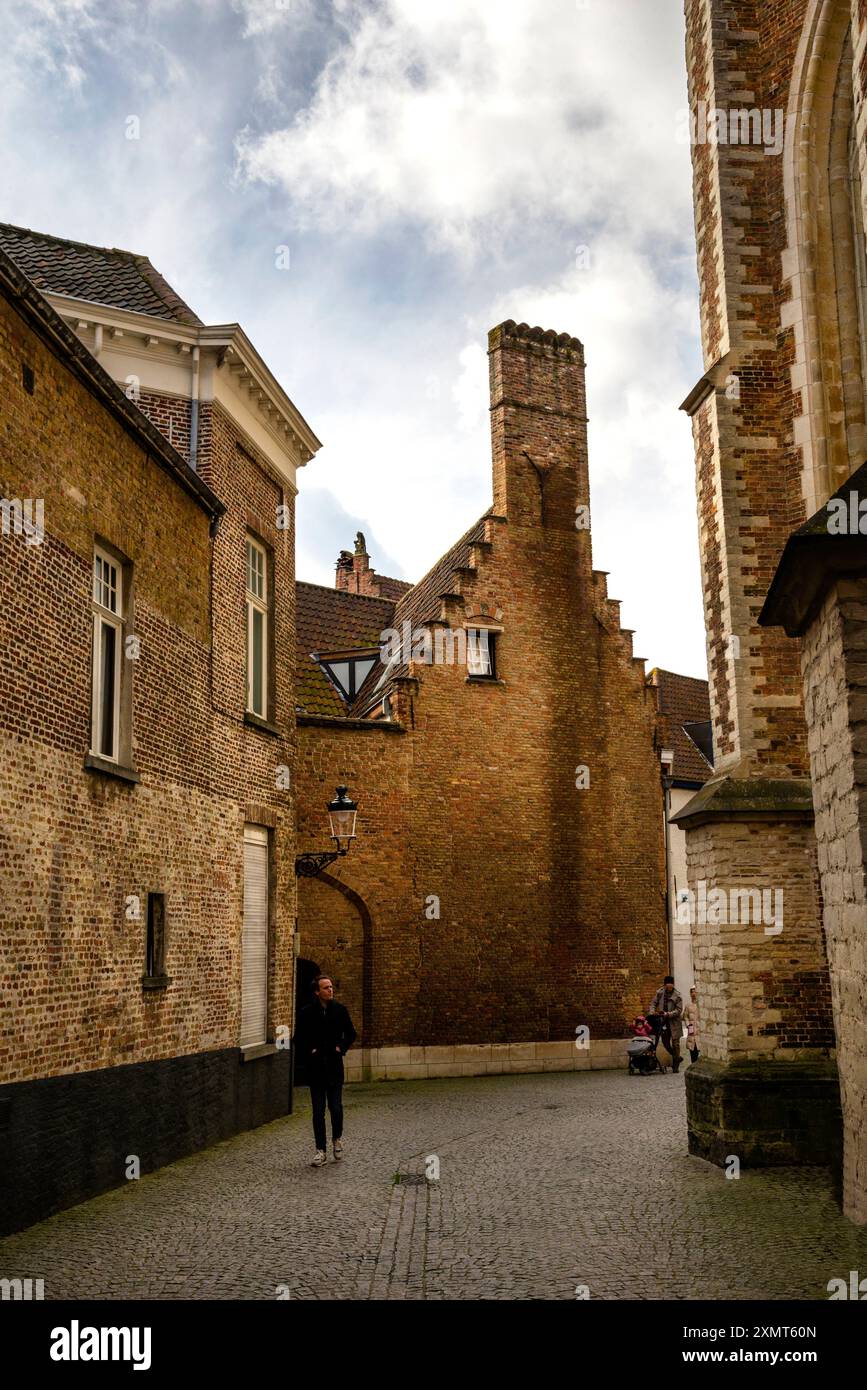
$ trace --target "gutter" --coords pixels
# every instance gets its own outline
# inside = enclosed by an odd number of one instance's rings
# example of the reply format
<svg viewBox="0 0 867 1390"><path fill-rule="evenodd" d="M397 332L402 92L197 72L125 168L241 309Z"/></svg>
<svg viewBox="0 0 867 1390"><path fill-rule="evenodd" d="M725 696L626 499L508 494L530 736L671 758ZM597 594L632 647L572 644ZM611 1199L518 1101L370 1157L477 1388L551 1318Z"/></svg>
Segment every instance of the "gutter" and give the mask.
<svg viewBox="0 0 867 1390"><path fill-rule="evenodd" d="M196 345L192 350L191 420L190 429L189 463L193 470L197 471L198 424L199 418L200 384L200 348Z"/></svg>

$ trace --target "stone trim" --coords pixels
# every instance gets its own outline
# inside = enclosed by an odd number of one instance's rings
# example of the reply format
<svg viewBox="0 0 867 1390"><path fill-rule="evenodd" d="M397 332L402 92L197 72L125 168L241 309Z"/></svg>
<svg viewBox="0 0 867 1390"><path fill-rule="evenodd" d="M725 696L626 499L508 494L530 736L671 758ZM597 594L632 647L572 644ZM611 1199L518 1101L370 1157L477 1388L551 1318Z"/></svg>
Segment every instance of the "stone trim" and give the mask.
<svg viewBox="0 0 867 1390"><path fill-rule="evenodd" d="M728 821L742 818L756 820L792 820L813 821L813 809L811 783L804 779L773 779L769 778L737 779L725 777L708 783L685 806L670 819L670 823L691 829L715 821Z"/></svg>
<svg viewBox="0 0 867 1390"><path fill-rule="evenodd" d="M143 975L141 979L142 989L146 991L157 991L165 989L171 984L173 978L164 973L156 976Z"/></svg>
<svg viewBox="0 0 867 1390"><path fill-rule="evenodd" d="M496 1044L458 1044L447 1046L413 1046L409 1045L353 1049L345 1058L346 1083L381 1080L405 1080L558 1071L581 1071L603 1069L627 1069L627 1038L590 1040L590 1048L577 1048L574 1040L547 1042L519 1042Z"/></svg>
<svg viewBox="0 0 867 1390"><path fill-rule="evenodd" d="M275 724L268 720L262 718L249 711L245 711L243 720L244 724L268 735L279 737L285 737L284 731Z"/></svg>
<svg viewBox="0 0 867 1390"><path fill-rule="evenodd" d="M314 715L297 711L296 725L303 726L325 727L335 729L363 730L367 731L374 730L396 733L406 733L405 726L393 720L373 720L358 718L344 718L337 716Z"/></svg>
<svg viewBox="0 0 867 1390"><path fill-rule="evenodd" d="M274 1042L267 1042L260 1044L240 1048L240 1062L247 1062L275 1054L280 1050Z"/></svg>
<svg viewBox="0 0 867 1390"><path fill-rule="evenodd" d="M83 770L89 773L101 774L129 784L138 784L140 780L140 775L135 769L118 764L89 752L84 759Z"/></svg>

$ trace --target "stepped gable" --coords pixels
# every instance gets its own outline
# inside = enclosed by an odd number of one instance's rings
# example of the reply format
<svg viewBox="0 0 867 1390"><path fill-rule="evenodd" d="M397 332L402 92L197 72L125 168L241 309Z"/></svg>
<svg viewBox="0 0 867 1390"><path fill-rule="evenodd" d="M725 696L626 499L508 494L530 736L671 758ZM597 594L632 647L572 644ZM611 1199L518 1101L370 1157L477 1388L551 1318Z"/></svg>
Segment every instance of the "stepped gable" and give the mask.
<svg viewBox="0 0 867 1390"><path fill-rule="evenodd" d="M192 326L201 326L202 322L159 273L145 256L114 248L103 248L37 232L0 222L0 246L38 289L45 293L62 294Z"/></svg>
<svg viewBox="0 0 867 1390"><path fill-rule="evenodd" d="M674 753L673 775L674 779L704 783L713 775L713 768L684 727L689 724L710 725L709 682L696 678L691 678L655 668L648 679L657 688L658 706L665 746L670 747Z"/></svg>
<svg viewBox="0 0 867 1390"><path fill-rule="evenodd" d="M404 623L409 622L411 635L426 624L439 619L441 610L441 595L455 592L455 578L458 571L469 566L472 545L485 541L485 520L494 513L490 507L476 523L442 556L425 576L407 591L397 604L390 625L403 637ZM380 688L379 683L383 673L381 664L374 668L356 699L352 712L362 715L389 693L393 682L410 674L408 664L402 660L389 671L387 680Z"/></svg>
<svg viewBox="0 0 867 1390"><path fill-rule="evenodd" d="M435 564L431 569L398 603L395 610L394 627L400 627L408 619L412 630L440 617L440 598L442 594L454 592L454 576L456 571L469 565L472 544L485 541L485 519L493 514L493 508L489 507L483 515Z"/></svg>
<svg viewBox="0 0 867 1390"><path fill-rule="evenodd" d="M379 647L382 631L393 625L395 604L390 600L368 597L299 581L296 585L297 673L296 707L300 712L342 718L351 713L326 676L311 658L310 653ZM378 663L371 676L382 673Z"/></svg>

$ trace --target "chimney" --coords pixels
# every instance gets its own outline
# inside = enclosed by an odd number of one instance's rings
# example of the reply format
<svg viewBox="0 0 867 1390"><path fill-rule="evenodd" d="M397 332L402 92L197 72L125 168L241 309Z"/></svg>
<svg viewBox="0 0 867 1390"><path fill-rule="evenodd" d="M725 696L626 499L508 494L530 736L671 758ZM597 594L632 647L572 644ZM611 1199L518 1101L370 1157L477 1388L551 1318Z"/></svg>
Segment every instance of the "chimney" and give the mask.
<svg viewBox="0 0 867 1390"><path fill-rule="evenodd" d="M572 531L589 529L589 499L584 349L579 339L508 320L489 332L494 512L517 526ZM577 513L578 507L587 507L587 515Z"/></svg>
<svg viewBox="0 0 867 1390"><path fill-rule="evenodd" d="M335 585L338 590L375 597L379 595L379 585L377 576L370 566L364 534L358 531L356 537L354 554L346 550L341 550L336 567Z"/></svg>
<svg viewBox="0 0 867 1390"><path fill-rule="evenodd" d="M355 592L353 557L351 551L341 550L336 566L335 587L339 590L346 592Z"/></svg>

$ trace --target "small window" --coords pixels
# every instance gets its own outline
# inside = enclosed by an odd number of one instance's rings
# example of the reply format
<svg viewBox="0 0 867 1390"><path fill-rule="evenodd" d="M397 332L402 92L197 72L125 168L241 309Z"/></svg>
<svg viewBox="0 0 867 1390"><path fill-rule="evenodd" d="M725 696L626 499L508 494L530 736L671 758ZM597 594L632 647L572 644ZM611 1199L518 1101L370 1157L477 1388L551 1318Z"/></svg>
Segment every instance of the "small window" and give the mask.
<svg viewBox="0 0 867 1390"><path fill-rule="evenodd" d="M486 629L467 629L467 667L469 676L476 679L495 679L496 674L495 659L495 646L496 634Z"/></svg>
<svg viewBox="0 0 867 1390"><path fill-rule="evenodd" d="M269 641L268 624L268 563L266 550L259 544L248 536L247 545L247 568L246 591L247 627L247 711L261 718L267 718L268 695L268 645Z"/></svg>
<svg viewBox="0 0 867 1390"><path fill-rule="evenodd" d="M94 555L93 593L92 712L92 753L113 762L119 762L123 640L123 569L118 561L98 548Z"/></svg>
<svg viewBox="0 0 867 1390"><path fill-rule="evenodd" d="M146 952L145 972L147 977L154 979L165 975L166 932L165 911L165 895L161 893L148 893Z"/></svg>
<svg viewBox="0 0 867 1390"><path fill-rule="evenodd" d="M365 681L376 664L377 660L376 656L365 656L363 657L329 661L320 658L320 665L336 686L340 695L348 703L352 703L360 691Z"/></svg>

